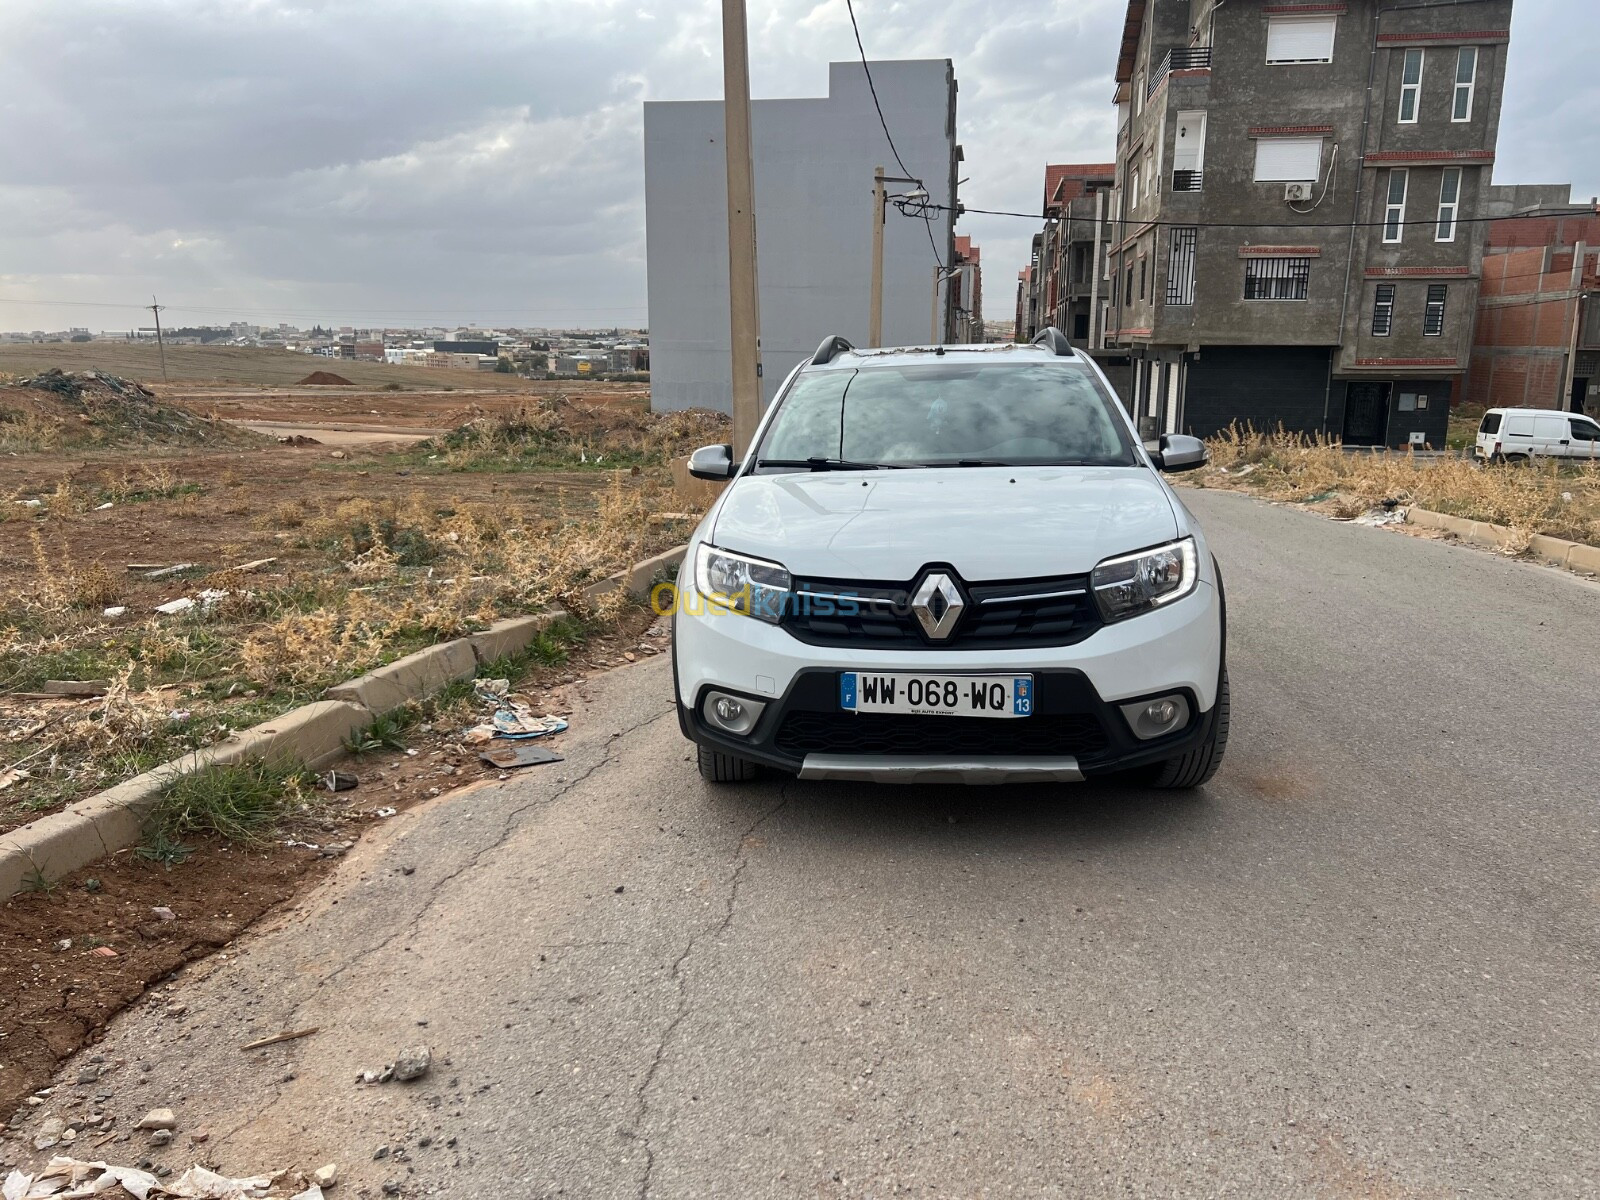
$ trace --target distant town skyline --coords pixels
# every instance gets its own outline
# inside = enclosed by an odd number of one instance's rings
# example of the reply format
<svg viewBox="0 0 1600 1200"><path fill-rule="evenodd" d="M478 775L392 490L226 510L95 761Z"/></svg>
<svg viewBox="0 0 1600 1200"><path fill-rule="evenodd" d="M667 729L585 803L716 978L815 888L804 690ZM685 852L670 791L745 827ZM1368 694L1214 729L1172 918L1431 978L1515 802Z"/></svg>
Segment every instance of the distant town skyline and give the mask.
<svg viewBox="0 0 1600 1200"><path fill-rule="evenodd" d="M647 325L643 222L642 101L720 97L720 26L715 3L492 0L444 7L407 0L383 5L159 2L137 7L83 0L68 21L46 0L12 0L0 12L0 67L11 84L0 158L12 168L0 182L0 330L131 329L146 324L152 291L175 324L553 327ZM1022 0L1000 12L976 0L953 0L937 9L864 0L856 5L867 50L874 58L951 57L960 85L958 136L965 148L963 200L968 206L1036 212L1044 163L1109 159L1115 136L1111 78L1126 0ZM1600 193L1600 130L1591 118L1600 92L1585 58L1600 36L1600 8L1555 0L1517 0L1495 182L1572 183L1579 202ZM843 0L776 0L751 6L752 78L758 97L814 95L825 89L827 64L856 55ZM1025 263L1033 223L972 213L956 229L982 246L993 286Z"/></svg>

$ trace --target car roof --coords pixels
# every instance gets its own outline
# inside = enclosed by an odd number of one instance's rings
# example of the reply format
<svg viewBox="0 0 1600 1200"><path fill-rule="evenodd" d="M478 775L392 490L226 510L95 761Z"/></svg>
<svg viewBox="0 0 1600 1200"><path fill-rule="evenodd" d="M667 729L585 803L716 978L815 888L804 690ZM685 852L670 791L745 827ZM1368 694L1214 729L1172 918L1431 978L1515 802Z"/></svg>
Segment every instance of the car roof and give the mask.
<svg viewBox="0 0 1600 1200"><path fill-rule="evenodd" d="M1044 346L1003 343L935 345L842 350L825 364L805 363L804 372L906 365L988 365L1053 364L1083 367L1086 359L1077 351L1070 355L1059 355Z"/></svg>
<svg viewBox="0 0 1600 1200"><path fill-rule="evenodd" d="M1586 413L1574 412L1558 409L1526 408L1492 408L1485 411L1486 416L1492 413L1502 414L1558 416L1563 417L1582 417L1593 420Z"/></svg>

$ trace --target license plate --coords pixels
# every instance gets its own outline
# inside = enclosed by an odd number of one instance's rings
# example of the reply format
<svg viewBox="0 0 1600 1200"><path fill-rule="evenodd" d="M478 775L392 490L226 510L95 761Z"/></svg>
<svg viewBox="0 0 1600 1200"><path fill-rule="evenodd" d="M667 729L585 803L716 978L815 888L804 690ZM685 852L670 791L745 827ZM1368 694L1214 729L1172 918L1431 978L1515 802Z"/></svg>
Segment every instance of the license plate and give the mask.
<svg viewBox="0 0 1600 1200"><path fill-rule="evenodd" d="M1026 717L1032 714L1034 698L1032 675L938 675L934 674L842 672L839 679L841 709L847 711L1004 718Z"/></svg>

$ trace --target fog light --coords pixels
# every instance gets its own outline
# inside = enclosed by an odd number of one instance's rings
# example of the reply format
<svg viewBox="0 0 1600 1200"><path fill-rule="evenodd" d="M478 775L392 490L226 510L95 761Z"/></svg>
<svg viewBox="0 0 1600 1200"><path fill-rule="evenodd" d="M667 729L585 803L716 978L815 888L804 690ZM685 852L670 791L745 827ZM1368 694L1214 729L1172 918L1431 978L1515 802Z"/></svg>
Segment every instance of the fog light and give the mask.
<svg viewBox="0 0 1600 1200"><path fill-rule="evenodd" d="M1119 706L1135 736L1145 740L1158 737L1177 731L1188 723L1190 712L1189 705L1184 697L1175 695L1148 701L1141 701Z"/></svg>
<svg viewBox="0 0 1600 1200"><path fill-rule="evenodd" d="M710 692L702 704L702 713L709 724L725 732L741 736L749 735L765 707L765 703L718 692Z"/></svg>

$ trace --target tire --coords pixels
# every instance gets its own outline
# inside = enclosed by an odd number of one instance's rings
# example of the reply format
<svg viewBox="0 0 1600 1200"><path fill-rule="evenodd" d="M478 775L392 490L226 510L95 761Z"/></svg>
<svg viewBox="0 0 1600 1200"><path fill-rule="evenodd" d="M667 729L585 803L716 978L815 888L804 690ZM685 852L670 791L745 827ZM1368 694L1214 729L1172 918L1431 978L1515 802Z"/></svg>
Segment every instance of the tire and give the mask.
<svg viewBox="0 0 1600 1200"><path fill-rule="evenodd" d="M699 773L703 779L711 783L724 784L754 781L760 776L760 765L748 760L719 752L702 745L697 745L697 763Z"/></svg>
<svg viewBox="0 0 1600 1200"><path fill-rule="evenodd" d="M1225 667L1220 680L1211 731L1204 743L1193 750L1160 764L1149 785L1155 788L1171 790L1187 790L1197 788L1208 782L1220 767L1228 740L1231 708L1229 680Z"/></svg>

